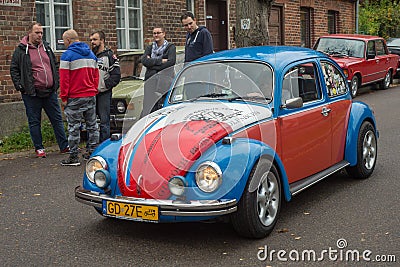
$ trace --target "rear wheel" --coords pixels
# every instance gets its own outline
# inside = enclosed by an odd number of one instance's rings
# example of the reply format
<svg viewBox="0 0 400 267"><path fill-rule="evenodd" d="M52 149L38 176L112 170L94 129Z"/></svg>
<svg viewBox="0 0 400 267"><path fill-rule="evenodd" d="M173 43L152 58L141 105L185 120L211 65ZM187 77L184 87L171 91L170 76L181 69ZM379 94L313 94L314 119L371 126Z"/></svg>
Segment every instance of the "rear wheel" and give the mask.
<svg viewBox="0 0 400 267"><path fill-rule="evenodd" d="M374 169L376 163L377 155L377 141L375 129L371 123L366 121L362 124L358 135L357 148L357 164L354 166L347 167L346 170L350 176L354 178L361 179L365 179L369 177L372 173Z"/></svg>
<svg viewBox="0 0 400 267"><path fill-rule="evenodd" d="M273 229L277 221L281 206L282 191L280 178L277 170L270 160L264 159L260 159L252 171L241 199L238 205L238 210L232 216L232 224L237 233L243 236L253 238L262 238L268 235Z"/></svg>
<svg viewBox="0 0 400 267"><path fill-rule="evenodd" d="M350 88L351 86L350 90L351 88L351 94L352 98L355 98L358 92L359 84L359 80L357 75L354 75L351 81Z"/></svg>
<svg viewBox="0 0 400 267"><path fill-rule="evenodd" d="M391 81L391 71L389 70L386 74L384 79L380 82L380 89L385 89L389 88Z"/></svg>

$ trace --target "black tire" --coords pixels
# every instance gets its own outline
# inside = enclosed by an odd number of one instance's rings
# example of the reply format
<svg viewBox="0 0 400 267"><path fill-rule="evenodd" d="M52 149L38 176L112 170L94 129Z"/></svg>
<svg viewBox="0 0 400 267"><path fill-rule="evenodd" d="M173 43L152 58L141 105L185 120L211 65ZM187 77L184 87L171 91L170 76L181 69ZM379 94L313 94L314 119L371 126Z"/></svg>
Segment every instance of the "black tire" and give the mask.
<svg viewBox="0 0 400 267"><path fill-rule="evenodd" d="M377 156L377 143L376 132L374 126L370 122L366 121L361 125L358 136L357 147L357 165L353 166L346 167L346 170L349 175L350 176L357 179L366 179L372 174L376 164Z"/></svg>
<svg viewBox="0 0 400 267"><path fill-rule="evenodd" d="M252 238L263 238L270 234L274 227L277 221L281 207L282 197L282 193L280 177L278 172L274 165L267 159L261 158L253 168L242 196L238 204L238 210L231 215L231 221L234 228L237 233L242 236Z"/></svg>
<svg viewBox="0 0 400 267"><path fill-rule="evenodd" d="M384 89L382 90L388 89L391 83L391 72L390 70L386 73L385 77L379 84L380 89Z"/></svg>
<svg viewBox="0 0 400 267"><path fill-rule="evenodd" d="M351 81L350 87L350 91L352 98L355 98L358 92L359 84L359 79L357 75L354 75Z"/></svg>

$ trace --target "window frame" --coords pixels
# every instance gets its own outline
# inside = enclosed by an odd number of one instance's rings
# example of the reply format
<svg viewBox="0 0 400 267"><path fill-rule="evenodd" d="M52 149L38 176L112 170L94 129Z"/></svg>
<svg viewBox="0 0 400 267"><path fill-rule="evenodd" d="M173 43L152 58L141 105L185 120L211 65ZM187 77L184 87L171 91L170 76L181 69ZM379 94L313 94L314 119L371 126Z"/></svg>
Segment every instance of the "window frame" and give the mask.
<svg viewBox="0 0 400 267"><path fill-rule="evenodd" d="M327 17L328 29L328 33L330 34L334 34L338 33L338 22L339 12L334 10L328 10Z"/></svg>
<svg viewBox="0 0 400 267"><path fill-rule="evenodd" d="M122 0L124 4L123 6L118 6L120 5L115 4L116 12L116 25L117 37L119 40L118 31L119 30L124 30L125 38L125 46L123 47L119 47L119 42L117 42L117 46L118 46L117 50L120 51L131 51L140 50L144 49L143 42L143 2L142 0L138 0L139 6L140 7L129 7L128 4L129 0ZM138 20L140 24L138 28L130 28L129 25L130 22L129 17L129 11L130 9L139 10L139 18ZM131 30L139 31L138 38L138 47L134 48L130 47L130 36L129 34ZM123 9L124 18L124 24L122 29L122 27L118 28L117 17L118 19L117 13L119 9Z"/></svg>
<svg viewBox="0 0 400 267"><path fill-rule="evenodd" d="M320 62L322 73L323 78L326 89L326 92L329 98L333 98L345 95L348 91L347 80L343 75L342 76L340 70L333 64L330 62L326 60L321 60ZM344 86L344 91L342 90L341 92L333 94L331 88L328 87L330 86L327 81L330 78L335 79L335 75L339 75L342 78L343 82L342 86ZM331 75L333 77L328 77L326 73L326 69L324 66L325 64L330 65L336 72Z"/></svg>
<svg viewBox="0 0 400 267"><path fill-rule="evenodd" d="M63 29L67 30L73 28L73 21L72 4L72 0L66 0L68 3L57 2L54 0L44 0L40 1L36 0L35 2L36 14L36 21L41 23L43 29L45 33L48 28L49 30L50 36L45 35L46 39L45 41L49 43L51 48L56 52L61 51L65 51L67 48L62 49L58 49L56 45L63 45L62 36L57 41L56 30L59 29ZM55 26L56 21L55 16L55 5L63 6L68 6L67 22L68 20L70 25L62 26ZM48 10L49 14L44 15L49 17L49 25L46 25L46 23L38 20L37 8L37 4L44 5L44 6L48 5ZM45 10L46 12L46 7Z"/></svg>

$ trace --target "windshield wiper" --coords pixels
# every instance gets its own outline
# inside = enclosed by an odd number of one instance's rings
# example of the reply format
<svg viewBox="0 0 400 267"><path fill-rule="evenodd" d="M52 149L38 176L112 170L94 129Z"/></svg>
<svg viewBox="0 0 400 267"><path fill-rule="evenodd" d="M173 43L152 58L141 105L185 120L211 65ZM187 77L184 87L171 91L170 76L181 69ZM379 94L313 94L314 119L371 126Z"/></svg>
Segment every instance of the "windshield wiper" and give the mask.
<svg viewBox="0 0 400 267"><path fill-rule="evenodd" d="M347 54L335 51L331 52L328 54L332 56L344 57L348 57L348 55Z"/></svg>
<svg viewBox="0 0 400 267"><path fill-rule="evenodd" d="M244 100L242 101L249 100L272 100L271 98L262 96L235 96L237 97L229 98L228 101L230 102L238 100Z"/></svg>
<svg viewBox="0 0 400 267"><path fill-rule="evenodd" d="M200 98L215 98L227 96L229 94L223 93L211 93L209 94L201 95L191 99L188 101L194 101Z"/></svg>

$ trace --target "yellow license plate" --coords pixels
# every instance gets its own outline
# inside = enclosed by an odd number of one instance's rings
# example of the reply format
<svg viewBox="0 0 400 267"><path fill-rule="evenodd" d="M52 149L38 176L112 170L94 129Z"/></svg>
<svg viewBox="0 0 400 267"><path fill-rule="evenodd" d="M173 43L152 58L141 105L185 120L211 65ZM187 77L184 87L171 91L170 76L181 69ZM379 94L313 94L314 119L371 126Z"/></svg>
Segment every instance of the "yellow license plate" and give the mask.
<svg viewBox="0 0 400 267"><path fill-rule="evenodd" d="M103 213L107 215L114 216L127 219L141 221L158 221L159 214L157 206L150 206L133 204L129 204L120 202L108 201L103 201Z"/></svg>

